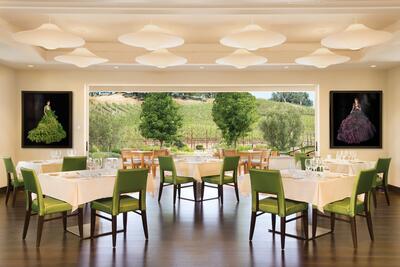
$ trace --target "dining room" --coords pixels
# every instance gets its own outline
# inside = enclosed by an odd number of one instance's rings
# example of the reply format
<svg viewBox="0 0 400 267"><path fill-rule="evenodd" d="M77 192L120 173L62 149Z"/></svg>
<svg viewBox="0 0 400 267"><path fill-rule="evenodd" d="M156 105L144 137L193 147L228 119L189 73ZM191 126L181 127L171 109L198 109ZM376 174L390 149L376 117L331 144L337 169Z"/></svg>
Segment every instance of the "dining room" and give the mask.
<svg viewBox="0 0 400 267"><path fill-rule="evenodd" d="M400 243L400 168L400 107L397 102L400 98L400 1L259 1L255 0L215 1L21 1L0 1L0 232L0 266L377 266L398 266L400 261L396 248Z"/></svg>

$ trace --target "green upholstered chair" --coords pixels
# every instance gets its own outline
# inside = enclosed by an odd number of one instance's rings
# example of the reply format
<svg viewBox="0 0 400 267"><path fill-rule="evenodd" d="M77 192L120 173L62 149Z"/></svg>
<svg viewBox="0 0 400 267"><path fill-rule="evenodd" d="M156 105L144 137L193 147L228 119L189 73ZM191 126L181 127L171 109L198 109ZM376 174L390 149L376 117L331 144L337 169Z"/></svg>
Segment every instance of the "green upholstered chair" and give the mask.
<svg viewBox="0 0 400 267"><path fill-rule="evenodd" d="M390 206L390 203L388 189L388 178L389 168L391 160L391 158L379 158L377 162L376 167L377 175L375 180L374 183L372 192L374 203L375 208L377 207L376 192L377 189L381 189L384 191L386 199L387 205Z"/></svg>
<svg viewBox="0 0 400 267"><path fill-rule="evenodd" d="M345 222L350 223L354 248L357 248L356 216L364 213L366 218L369 232L371 240L374 240L372 221L371 217L370 208L370 198L373 185L376 174L376 169L372 169L366 170L360 172L355 182L353 187L353 191L351 196L341 200L328 204L324 208L324 212L329 212L331 215L331 231L334 232L336 218L335 217L336 214L340 215L347 216L349 220ZM317 223L317 218L316 211L317 210L313 209L313 228L312 235L315 239ZM358 196L364 194L364 199L363 201L358 198Z"/></svg>
<svg viewBox="0 0 400 267"><path fill-rule="evenodd" d="M16 197L19 190L23 190L24 186L24 182L23 181L18 179L17 173L15 167L15 166L11 158L12 157L4 157L3 160L5 167L7 178L7 182L6 195L5 204L7 205L9 197L12 189L13 193L13 200L12 205L15 206Z"/></svg>
<svg viewBox="0 0 400 267"><path fill-rule="evenodd" d="M91 203L91 225L90 229L92 238L94 237L95 221L96 216L112 221L112 238L113 248L116 244L117 224L117 215L123 213L123 223L124 227L123 232L126 233L127 227L127 213L131 211L141 215L142 219L143 227L146 240L148 239L148 234L146 212L146 190L148 173L148 169L127 169L123 170L119 170L114 185L113 197L96 200ZM98 211L111 215L111 219L96 213ZM127 193L139 193L139 197L137 198L127 195Z"/></svg>
<svg viewBox="0 0 400 267"><path fill-rule="evenodd" d="M54 198L48 197L44 197L42 193L41 187L38 179L34 171L30 169L22 168L21 171L23 178L25 187L26 199L26 212L23 233L23 239L27 238L26 237L31 215L38 215L37 231L37 235L36 246L39 247L41 239L42 231L44 222L56 219L63 219L63 223L64 231L66 231L67 217L67 212L72 210L72 206L65 202ZM56 213L60 213L63 215L59 217L52 217L48 219L44 219L46 215L50 215ZM79 212L78 216L81 223L83 220L82 212ZM32 193L36 194L36 199L32 200ZM82 236L82 228L79 228L81 238Z"/></svg>
<svg viewBox="0 0 400 267"><path fill-rule="evenodd" d="M72 157L64 157L63 159L62 170L63 172L70 171L82 170L86 170L87 166L87 157L85 156L74 156Z"/></svg>
<svg viewBox="0 0 400 267"><path fill-rule="evenodd" d="M305 170L306 168L305 162L307 158L308 159L309 159L309 155L308 157L305 153L295 153L294 155L296 166L298 162L300 162L301 170Z"/></svg>
<svg viewBox="0 0 400 267"><path fill-rule="evenodd" d="M259 215L266 213L270 213L272 218L272 232L275 233L276 215L280 217L281 248L284 249L285 247L286 223L295 220L302 218L304 237L307 241L308 237L308 204L306 203L289 200L286 201L280 171L276 170L259 170L251 169L250 173L252 196L252 209L250 230L249 239L251 241L253 237L255 227L256 219ZM275 197L267 197L260 200L259 193L264 193L277 196ZM301 212L303 215L288 219L287 216Z"/></svg>
<svg viewBox="0 0 400 267"><path fill-rule="evenodd" d="M160 172L160 183L158 201L160 202L162 194L163 188L165 186L173 185L173 201L175 206L177 193L178 191L178 198L180 198L181 188L190 187L188 186L182 186L183 184L192 183L194 196L194 199L196 199L197 182L191 177L178 176L176 170L174 162L171 156L158 156ZM170 175L165 175L167 171Z"/></svg>
<svg viewBox="0 0 400 267"><path fill-rule="evenodd" d="M240 158L239 156L226 156L223 160L223 165L221 171L219 175L202 177L201 196L202 201L204 197L204 189L206 183L217 185L218 193L218 197L221 201L221 204L223 204L223 185L229 185L234 186L236 195L237 201L239 201L239 196L237 182L237 174L238 166ZM226 175L226 172L232 172L234 175Z"/></svg>

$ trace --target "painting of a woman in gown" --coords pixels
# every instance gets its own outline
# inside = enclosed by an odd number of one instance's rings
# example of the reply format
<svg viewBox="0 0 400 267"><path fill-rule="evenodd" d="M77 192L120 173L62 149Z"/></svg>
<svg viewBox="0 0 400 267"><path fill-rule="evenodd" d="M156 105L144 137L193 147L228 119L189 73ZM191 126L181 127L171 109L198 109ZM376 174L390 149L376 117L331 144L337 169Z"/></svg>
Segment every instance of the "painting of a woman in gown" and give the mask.
<svg viewBox="0 0 400 267"><path fill-rule="evenodd" d="M350 114L341 122L339 130L338 129L337 139L348 144L359 144L363 142L367 141L373 138L376 133L376 129L369 119L365 114L362 109L361 104L357 96L354 100Z"/></svg>
<svg viewBox="0 0 400 267"><path fill-rule="evenodd" d="M57 119L55 112L51 108L50 101L47 102L43 109L43 116L39 122L36 128L29 131L28 135L28 139L32 141L32 142L49 144L61 141L63 139L67 137L66 133L61 124Z"/></svg>

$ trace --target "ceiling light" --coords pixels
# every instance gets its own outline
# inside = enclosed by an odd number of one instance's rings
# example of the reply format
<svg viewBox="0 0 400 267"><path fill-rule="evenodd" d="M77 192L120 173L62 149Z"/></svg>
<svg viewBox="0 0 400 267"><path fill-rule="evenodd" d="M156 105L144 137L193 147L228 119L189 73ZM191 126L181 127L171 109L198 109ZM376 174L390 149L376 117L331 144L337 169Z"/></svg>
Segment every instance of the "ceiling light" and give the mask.
<svg viewBox="0 0 400 267"><path fill-rule="evenodd" d="M65 32L60 29L56 24L46 23L35 29L31 30L18 32L13 34L13 38L17 41L23 43L31 45L43 47L47 49L70 48L79 47L85 44L84 39L70 33Z"/></svg>
<svg viewBox="0 0 400 267"><path fill-rule="evenodd" d="M114 66L114 69L119 69L119 66Z"/></svg>
<svg viewBox="0 0 400 267"><path fill-rule="evenodd" d="M356 50L361 49L367 47L373 46L389 41L393 37L392 33L384 31L380 31L374 30L362 24L350 24L344 31L337 33L331 35L321 40L321 44L329 48L338 49L347 49Z"/></svg>
<svg viewBox="0 0 400 267"><path fill-rule="evenodd" d="M252 51L256 50L260 48L264 48L276 46L281 44L286 41L286 37L279 33L273 32L273 31L261 28L258 24L251 24L235 32L220 39L220 44L230 47L239 48L243 48Z"/></svg>
<svg viewBox="0 0 400 267"><path fill-rule="evenodd" d="M259 65L263 64L267 62L267 58L260 56L254 54L254 53L250 52L245 49L238 49L231 54L225 57L217 59L215 63L222 65L228 65L233 66L239 69L241 69L254 65Z"/></svg>
<svg viewBox="0 0 400 267"><path fill-rule="evenodd" d="M58 56L55 57L55 60L63 63L72 64L78 67L83 68L96 64L104 63L108 61L108 59L102 58L97 56L85 48L76 48L71 52L67 54Z"/></svg>
<svg viewBox="0 0 400 267"><path fill-rule="evenodd" d="M376 68L378 66L374 65L370 65L371 68Z"/></svg>
<svg viewBox="0 0 400 267"><path fill-rule="evenodd" d="M206 68L203 66L198 67L201 69L202 69Z"/></svg>
<svg viewBox="0 0 400 267"><path fill-rule="evenodd" d="M343 63L349 61L350 59L349 57L345 56L338 55L330 51L329 49L325 48L320 48L315 51L307 56L298 58L295 61L297 64L304 65L314 66L318 68L325 68L331 65Z"/></svg>
<svg viewBox="0 0 400 267"><path fill-rule="evenodd" d="M161 50L156 50L141 56L136 57L136 62L137 62L144 65L155 66L159 68L164 68L174 66L182 65L186 64L187 60L186 58L178 56L170 52L166 49L159 49Z"/></svg>
<svg viewBox="0 0 400 267"><path fill-rule="evenodd" d="M131 46L144 48L151 51L158 50L164 48L170 48L179 46L184 43L184 39L178 36L176 36L161 28L155 25L149 24L150 25L145 25L142 29L137 32L125 34L118 37L118 39L120 42Z"/></svg>
<svg viewBox="0 0 400 267"><path fill-rule="evenodd" d="M26 66L29 68L34 68L34 65L30 64Z"/></svg>
<svg viewBox="0 0 400 267"><path fill-rule="evenodd" d="M289 66L284 66L284 69L289 69Z"/></svg>

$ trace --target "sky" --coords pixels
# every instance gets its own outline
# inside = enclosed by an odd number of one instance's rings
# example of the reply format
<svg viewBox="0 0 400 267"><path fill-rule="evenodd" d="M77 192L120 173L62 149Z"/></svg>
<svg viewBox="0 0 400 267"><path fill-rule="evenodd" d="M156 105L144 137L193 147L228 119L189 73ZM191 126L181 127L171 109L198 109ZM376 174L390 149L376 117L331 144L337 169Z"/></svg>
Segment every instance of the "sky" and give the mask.
<svg viewBox="0 0 400 267"><path fill-rule="evenodd" d="M263 92L257 91L259 92L250 92L251 94L257 98L268 99L270 99L272 97L272 93L274 92ZM307 91L306 93L308 93L310 99L312 100L314 106L315 104L315 92L311 91Z"/></svg>

